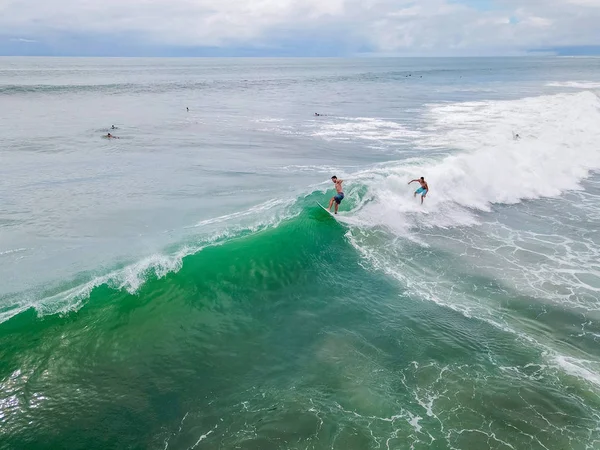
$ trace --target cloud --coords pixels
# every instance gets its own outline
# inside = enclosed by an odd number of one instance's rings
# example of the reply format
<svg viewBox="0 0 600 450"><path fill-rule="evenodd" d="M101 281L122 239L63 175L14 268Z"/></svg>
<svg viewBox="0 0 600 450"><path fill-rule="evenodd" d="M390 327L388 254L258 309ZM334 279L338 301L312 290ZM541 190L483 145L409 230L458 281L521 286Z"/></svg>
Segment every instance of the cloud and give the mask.
<svg viewBox="0 0 600 450"><path fill-rule="evenodd" d="M595 7L600 8L600 0L569 0L569 4L570 3L574 5L582 6Z"/></svg>
<svg viewBox="0 0 600 450"><path fill-rule="evenodd" d="M352 54L367 49L374 52L404 54L442 55L447 54L507 54L524 52L531 48L595 45L600 43L600 0L413 0L52 0L0 0L0 29L3 34L26 36L28 40L54 43L56 47L65 46L76 36L86 42L96 39L104 42L110 37L139 47L222 48L278 48L297 45L300 54L306 44L318 48L319 42L334 53Z"/></svg>

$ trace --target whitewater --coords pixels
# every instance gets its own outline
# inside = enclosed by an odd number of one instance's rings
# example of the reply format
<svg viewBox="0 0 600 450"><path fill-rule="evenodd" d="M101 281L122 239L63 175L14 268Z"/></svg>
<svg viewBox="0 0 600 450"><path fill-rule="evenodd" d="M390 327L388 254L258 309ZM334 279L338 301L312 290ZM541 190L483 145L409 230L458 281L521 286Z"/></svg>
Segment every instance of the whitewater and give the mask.
<svg viewBox="0 0 600 450"><path fill-rule="evenodd" d="M535 67L520 59L359 61L241 60L125 60L109 71L102 60L4 61L14 69L0 71L1 120L10 125L2 156L0 227L0 338L2 345L0 416L8 431L8 447L56 448L75 436L50 413L69 415L83 404L89 410L80 421L108 423L110 444L104 447L93 424L71 448L107 448L142 441L143 448L430 448L596 448L599 442L600 338L600 146L600 80L595 80L597 60L540 58ZM329 176L343 177L346 196L336 221L321 211L316 202L327 202L333 191ZM407 181L424 175L431 188L422 206ZM121 140L102 141L101 134L116 122ZM118 431L129 411L137 414L125 431ZM31 83L18 85L16 67ZM142 77L139 85L128 82L132 73ZM25 423L39 423L30 437ZM17 113L31 110L27 122Z"/></svg>

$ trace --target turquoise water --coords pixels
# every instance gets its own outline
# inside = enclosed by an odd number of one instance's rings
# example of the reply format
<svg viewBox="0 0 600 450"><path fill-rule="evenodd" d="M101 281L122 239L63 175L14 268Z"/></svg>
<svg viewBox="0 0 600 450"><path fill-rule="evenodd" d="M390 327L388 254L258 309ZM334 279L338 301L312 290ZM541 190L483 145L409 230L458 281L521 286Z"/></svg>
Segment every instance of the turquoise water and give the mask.
<svg viewBox="0 0 600 450"><path fill-rule="evenodd" d="M489 59L86 59L0 58L0 121L4 131L0 157L0 449L504 449L600 449L600 176L600 60L591 58ZM317 206L331 198L333 173L344 179L346 197L336 219ZM423 175L432 188L422 207L407 182ZM102 139L114 123L119 140Z"/></svg>

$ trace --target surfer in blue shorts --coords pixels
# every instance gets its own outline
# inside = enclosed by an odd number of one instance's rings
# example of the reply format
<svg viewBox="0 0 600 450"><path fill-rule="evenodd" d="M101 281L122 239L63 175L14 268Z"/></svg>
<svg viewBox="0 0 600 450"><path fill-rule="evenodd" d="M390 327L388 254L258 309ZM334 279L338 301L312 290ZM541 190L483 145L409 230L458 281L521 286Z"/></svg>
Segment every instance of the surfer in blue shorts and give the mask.
<svg viewBox="0 0 600 450"><path fill-rule="evenodd" d="M421 186L421 187L416 190L414 194L415 198L417 194L421 194L421 204L423 204L423 201L427 194L429 190L427 182L424 179L424 177L420 177L420 179L416 179L412 180L408 183L409 185L413 182L419 182Z"/></svg>
<svg viewBox="0 0 600 450"><path fill-rule="evenodd" d="M339 205L344 198L344 195L342 187L343 180L338 179L335 175L331 177L332 182L334 183L337 194L331 198L328 208L330 212L332 207L335 201L335 214L337 214Z"/></svg>

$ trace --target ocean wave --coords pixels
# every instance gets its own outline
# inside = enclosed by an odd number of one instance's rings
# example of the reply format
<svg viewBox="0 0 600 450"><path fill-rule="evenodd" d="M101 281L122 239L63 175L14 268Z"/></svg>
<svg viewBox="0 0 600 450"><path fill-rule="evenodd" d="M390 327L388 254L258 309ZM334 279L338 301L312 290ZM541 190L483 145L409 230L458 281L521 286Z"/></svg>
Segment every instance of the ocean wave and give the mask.
<svg viewBox="0 0 600 450"><path fill-rule="evenodd" d="M181 269L185 258L199 253L208 247L213 247L272 228L276 228L283 220L290 219L299 213L291 208L295 201L274 199L240 212L204 220L188 228L192 228L206 230L205 236L190 244L184 245L175 251L154 254L135 262L113 270L103 275L95 276L84 282L75 282L75 285L67 288L58 287L52 292L45 292L40 294L26 293L6 298L0 312L0 323L5 321L32 308L41 316L67 313L79 309L95 289L101 286L106 286L114 290L135 294L148 280L162 278Z"/></svg>
<svg viewBox="0 0 600 450"><path fill-rule="evenodd" d="M345 141L358 140L392 143L396 144L403 141L408 141L420 137L420 133L394 121L385 119L364 117L358 117L356 118L341 118L335 121L319 123L318 128L312 132L312 136L322 138L326 140L332 140Z"/></svg>
<svg viewBox="0 0 600 450"><path fill-rule="evenodd" d="M404 274L404 268L396 262L402 260L402 250L394 251L364 230L383 230L394 239L419 243L423 248L441 240L431 238L442 233L447 247L461 255L470 247L473 254L496 255L488 263L497 277L504 276L505 282L533 296L542 295L551 300L587 310L600 309L600 303L593 301L600 287L595 269L598 253L591 241L571 242L550 229L539 228L551 218L541 218L537 233L514 229L499 223L470 231L460 231L465 227L479 226L495 206L515 204L534 199L557 199L569 192L582 191L582 182L600 168L599 130L595 125L600 119L600 99L592 93L584 92L515 100L431 105L428 116L435 131L416 142L424 149L432 146L458 149L460 153L439 159L426 158L384 163L349 176L349 186L360 185L362 191L354 209L338 219L359 231L351 242L375 265L393 274ZM430 190L423 204L412 195L415 187L406 182L422 175L428 180ZM598 214L593 200L579 199L587 214ZM525 253L529 256L529 263L523 265L518 256ZM488 252L488 246L514 253ZM520 132L522 139L514 141L512 131ZM553 209L560 209L560 205L549 205ZM347 195L351 197L354 190L350 188ZM433 291L431 298L439 298Z"/></svg>
<svg viewBox="0 0 600 450"><path fill-rule="evenodd" d="M452 268L457 252L450 252L445 261L443 249L435 248L433 236L442 229L456 230L481 223L481 213L489 212L494 205L519 203L524 200L560 196L570 190L581 189L580 182L600 167L600 151L596 145L600 134L595 125L600 119L600 99L590 92L529 98L511 101L494 101L431 105L426 117L431 123L430 131L413 135L414 142L423 149L444 147L459 150L458 154L441 158L423 157L416 159L383 163L348 175L344 210L332 224L345 226L345 238L365 263L365 268L381 271L400 282L410 294L485 322L520 339L547 353L548 364L596 385L599 381L593 376L595 365L544 344L525 331L491 299L472 294L458 272L449 274L457 278L442 279L434 272L445 264ZM267 229L274 230L285 224L297 231L311 210L319 210L315 201L322 201L326 187L322 189L310 188L291 202L273 199L250 209L197 222L191 228L211 231L211 236L167 254L158 254L71 287L31 300L18 300L0 314L0 322L32 307L40 315L60 314L79 309L99 286L132 294L139 292L150 280L159 280L194 263L196 257L211 248L229 244L236 239L254 236ZM407 181L423 174L431 185L431 191L423 206L412 196L413 186L408 186ZM291 232L284 237L272 235L256 242L253 251L260 252L267 244L279 250L284 240L296 242L297 237ZM397 125L363 117L356 120L350 132L364 132L365 127L397 129ZM222 270L228 270L229 255L225 252L217 254ZM436 252L436 268L424 259L430 252ZM498 277L490 277L486 287L498 283ZM522 140L513 140L512 131L521 133ZM459 246L477 247L468 241L460 241ZM304 241L307 251L318 252ZM430 240L423 237L423 230L429 233ZM459 239L448 233L448 239ZM498 285L497 291L508 288ZM235 264L245 264L241 258Z"/></svg>
<svg viewBox="0 0 600 450"><path fill-rule="evenodd" d="M415 141L422 149L441 148L456 149L459 153L440 158L425 157L408 161L394 161L364 170L349 177L347 197L357 197L352 211L337 218L349 228L348 239L364 260L365 266L384 273L398 280L412 296L430 301L468 317L483 321L543 351L549 365L598 386L600 380L593 375L597 365L548 343L499 304L490 293L510 291L532 307L544 311L548 304L558 308L568 307L596 318L599 308L596 263L598 255L590 242L569 242L555 234L534 234L510 228L500 223L497 214L489 215L497 205L519 204L534 199L558 199L567 193L584 189L580 183L600 168L599 130L595 125L600 119L600 98L589 92L527 98L511 101L492 101L431 105L427 115L433 131ZM413 196L414 186L406 182L424 175L431 188L423 205ZM487 286L483 295L471 291L470 277L479 277L477 282ZM512 132L518 132L523 138L515 141ZM491 216L494 223L485 223Z"/></svg>
<svg viewBox="0 0 600 450"><path fill-rule="evenodd" d="M551 87L562 87L580 89L600 89L600 82L586 81L569 81L565 82L550 82L545 85Z"/></svg>
<svg viewBox="0 0 600 450"><path fill-rule="evenodd" d="M2 251L0 251L0 256L2 256L27 251L27 249L25 248L17 248L19 249L14 249Z"/></svg>
<svg viewBox="0 0 600 450"><path fill-rule="evenodd" d="M353 213L354 220L366 226L382 226L405 235L411 228L464 226L478 223L477 211L490 211L493 204L514 204L525 200L559 196L566 191L581 189L580 182L600 167L600 150L597 145L600 135L600 129L594 125L600 121L600 99L589 91L576 94L564 94L529 98L513 101L495 101L432 105L427 114L434 132L423 134L415 141L424 153L430 148L446 148L459 150L457 154L434 160L425 157L420 160L392 162L362 171L354 175L353 180L367 185L370 201ZM414 185L407 185L407 181L424 175L431 187L423 206L413 198ZM523 139L513 140L513 132L519 133Z"/></svg>
<svg viewBox="0 0 600 450"><path fill-rule="evenodd" d="M47 94L45 95L75 93L79 94L86 93L109 93L113 94L120 93L159 93L190 90L219 90L223 89L240 90L254 89L252 90L269 89L278 86L295 83L293 80L281 80L274 79L270 80L217 80L155 83L121 83L99 84L12 84L0 86L0 95Z"/></svg>
<svg viewBox="0 0 600 450"><path fill-rule="evenodd" d="M90 93L103 92L112 93L120 91L135 92L144 92L151 91L152 87L129 83L124 84L107 84L85 85L81 84L75 85L52 85L48 84L26 85L8 85L0 86L0 95L10 95L33 94L37 93L46 94L81 93L92 92Z"/></svg>
<svg viewBox="0 0 600 450"><path fill-rule="evenodd" d="M563 94L510 101L497 101L431 105L428 114L435 132L415 134L415 142L422 147L445 147L459 149L461 153L441 159L422 158L384 163L348 175L345 207L352 211L339 214L339 221L361 230L384 229L396 236L426 245L417 232L422 229L449 228L475 225L480 222L478 211L490 211L491 205L517 203L525 199L560 196L566 190L580 189L579 182L600 167L600 153L596 144L600 135L593 124L600 120L600 98L588 92L576 94ZM312 189L290 201L274 199L244 211L204 220L190 227L209 230L214 238L186 247L172 255L153 255L142 261L94 279L82 285L6 311L0 319L5 320L16 312L33 306L43 314L66 310L86 298L95 287L105 284L134 293L149 276L159 277L180 269L184 257L222 240L278 226L282 222L300 214L313 192ZM422 175L430 182L431 190L423 206L412 195L414 186L408 186L406 181ZM356 130L388 128L398 130L401 126L393 122L360 117L349 129ZM512 138L512 130L519 131L524 138L516 141Z"/></svg>

